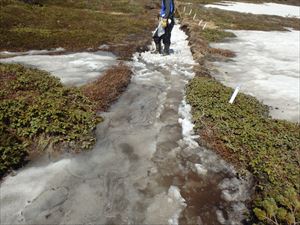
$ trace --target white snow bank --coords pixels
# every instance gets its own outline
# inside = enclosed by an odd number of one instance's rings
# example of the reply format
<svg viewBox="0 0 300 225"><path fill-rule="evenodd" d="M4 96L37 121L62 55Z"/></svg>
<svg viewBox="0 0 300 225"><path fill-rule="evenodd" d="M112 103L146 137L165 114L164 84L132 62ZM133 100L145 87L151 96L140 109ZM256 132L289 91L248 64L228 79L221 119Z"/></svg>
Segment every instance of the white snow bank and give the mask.
<svg viewBox="0 0 300 225"><path fill-rule="evenodd" d="M195 169L196 167L197 174L202 175L206 175L208 171L206 167L205 169L205 166L201 164L195 164Z"/></svg>
<svg viewBox="0 0 300 225"><path fill-rule="evenodd" d="M191 109L191 105L188 104L185 99L184 99L180 105L179 108L178 112L180 117L178 120L179 124L181 124L182 128L182 133L184 142L190 147L194 148L198 146L198 143L194 140L200 136L194 134L194 125L192 121Z"/></svg>
<svg viewBox="0 0 300 225"><path fill-rule="evenodd" d="M2 51L1 50L0 55L8 56L27 55L36 55L45 54L56 53L63 52L66 50L63 48L55 48L57 49L47 50L32 50L24 52L18 52Z"/></svg>
<svg viewBox="0 0 300 225"><path fill-rule="evenodd" d="M161 224L178 225L179 223L179 218L181 213L186 206L186 202L182 197L180 193L180 189L178 187L174 186L170 186L168 193L163 192L157 195L152 198L152 202L147 209L146 217L144 223L145 224Z"/></svg>
<svg viewBox="0 0 300 225"><path fill-rule="evenodd" d="M205 5L205 7L212 8L218 8L223 10L234 11L245 13L260 14L271 15L275 15L285 17L293 17L300 18L300 7L298 6L294 6L281 4L271 3L257 4L251 3L233 2L229 1L226 1L215 4L211 4Z"/></svg>
<svg viewBox="0 0 300 225"><path fill-rule="evenodd" d="M241 91L253 95L266 104L273 107L271 111L271 115L276 118L283 119L287 119L293 121L299 121L300 111L299 103L300 103L300 61L300 31L282 32L244 31L230 31L235 33L237 38L230 42L213 44L213 47L229 49L237 53L237 57L228 62L213 62L218 68L219 72L215 74L216 78L226 85L233 88L241 83Z"/></svg>
<svg viewBox="0 0 300 225"><path fill-rule="evenodd" d="M64 84L71 85L81 85L99 76L105 70L112 65L116 64L116 57L111 53L99 51L100 52L91 53L85 52L72 54L60 55L28 55L13 57L12 58L0 59L0 62L7 63L19 63L38 68L49 72L53 75L59 77Z"/></svg>
<svg viewBox="0 0 300 225"><path fill-rule="evenodd" d="M179 223L179 219L181 212L186 206L185 199L184 200L180 193L180 189L179 188L175 186L171 186L168 191L168 197L169 195L168 202L170 202L172 204L177 204L181 206L177 210L173 215L168 221L169 225L178 225Z"/></svg>

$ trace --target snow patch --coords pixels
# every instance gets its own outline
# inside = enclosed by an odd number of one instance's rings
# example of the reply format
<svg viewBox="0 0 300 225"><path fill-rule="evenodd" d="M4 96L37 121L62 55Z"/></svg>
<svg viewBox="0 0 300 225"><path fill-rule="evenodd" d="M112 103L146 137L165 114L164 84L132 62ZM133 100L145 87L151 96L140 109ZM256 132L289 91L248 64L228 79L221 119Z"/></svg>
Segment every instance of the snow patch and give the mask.
<svg viewBox="0 0 300 225"><path fill-rule="evenodd" d="M19 63L30 66L47 71L61 79L62 83L69 85L82 85L98 77L108 68L117 63L116 56L111 53L107 52L100 52L90 53L87 52L71 54L63 55L30 55L18 56L4 59L0 59L0 62L5 63Z"/></svg>
<svg viewBox="0 0 300 225"><path fill-rule="evenodd" d="M181 118L178 119L179 125L180 123L182 127L182 131L183 139L189 147L198 147L198 143L194 140L200 136L194 134L194 129L193 131L194 125L192 122L191 107L188 103L187 103L185 99L184 99L181 104L179 108L179 112L178 112Z"/></svg>
<svg viewBox="0 0 300 225"><path fill-rule="evenodd" d="M298 6L287 5L283 4L271 3L258 4L250 3L237 2L225 1L215 4L211 4L205 5L205 7L210 8L216 8L224 10L241 12L244 13L260 14L269 15L275 15L285 17L293 17L300 18L300 7Z"/></svg>
<svg viewBox="0 0 300 225"><path fill-rule="evenodd" d="M179 188L175 186L171 186L168 191L168 201L171 203L176 203L180 205L181 206L168 221L169 225L178 225L179 223L179 219L181 212L186 206L185 199L183 199L180 193L180 189Z"/></svg>
<svg viewBox="0 0 300 225"><path fill-rule="evenodd" d="M178 187L174 186L170 186L168 193L163 192L157 195L152 198L152 202L147 209L146 218L144 222L144 224L161 224L178 225L179 221L178 221L181 213L182 211L186 206L185 200L182 197L180 193L180 189Z"/></svg>
<svg viewBox="0 0 300 225"><path fill-rule="evenodd" d="M205 169L205 166L201 164L195 164L196 170L199 175L206 175L208 171L206 167Z"/></svg>
<svg viewBox="0 0 300 225"><path fill-rule="evenodd" d="M299 50L300 46L300 32L292 30L289 32L274 32L252 31L232 31L237 37L230 42L222 43L212 44L213 47L227 49L236 52L237 56L228 62L214 62L214 65L218 67L219 72L213 75L219 80L226 85L234 88L240 83L242 86L240 91L253 95L266 104L273 107L271 111L271 115L276 118L300 122L300 70L299 66L300 54Z"/></svg>
<svg viewBox="0 0 300 225"><path fill-rule="evenodd" d="M60 47L61 48L58 48L50 50L32 50L24 52L16 52L4 51L0 51L0 55L8 56L12 56L29 55L39 55L44 54L57 53L66 51L65 49Z"/></svg>

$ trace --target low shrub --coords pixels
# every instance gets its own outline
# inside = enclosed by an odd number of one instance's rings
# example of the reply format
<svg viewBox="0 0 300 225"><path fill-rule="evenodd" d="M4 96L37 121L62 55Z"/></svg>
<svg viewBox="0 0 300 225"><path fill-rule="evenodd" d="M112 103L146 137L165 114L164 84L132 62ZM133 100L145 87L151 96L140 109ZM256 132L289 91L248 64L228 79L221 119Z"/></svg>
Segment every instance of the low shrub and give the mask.
<svg viewBox="0 0 300 225"><path fill-rule="evenodd" d="M20 65L0 64L0 135L1 139L0 154L0 176L10 169L21 165L30 151L32 151L34 146L42 139L46 142L54 144L63 143L68 143L73 150L86 149L90 148L95 141L93 133L97 123L101 121L94 111L94 104L83 95L78 88L73 88L65 87L60 83L59 79L52 76L49 73L35 69L26 68ZM35 150L42 150L38 146Z"/></svg>
<svg viewBox="0 0 300 225"><path fill-rule="evenodd" d="M214 149L221 155L228 160L234 163L241 171L247 170L254 174L256 191L255 199L253 204L254 212L261 224L297 224L300 220L300 204L299 200L300 182L300 172L299 168L300 162L299 154L300 144L300 125L286 121L271 119L268 115L268 108L260 103L253 97L243 94L239 94L234 104L229 104L228 102L233 90L208 77L196 77L191 81L187 87L187 99L192 108L192 112L197 131L203 139L203 143Z"/></svg>

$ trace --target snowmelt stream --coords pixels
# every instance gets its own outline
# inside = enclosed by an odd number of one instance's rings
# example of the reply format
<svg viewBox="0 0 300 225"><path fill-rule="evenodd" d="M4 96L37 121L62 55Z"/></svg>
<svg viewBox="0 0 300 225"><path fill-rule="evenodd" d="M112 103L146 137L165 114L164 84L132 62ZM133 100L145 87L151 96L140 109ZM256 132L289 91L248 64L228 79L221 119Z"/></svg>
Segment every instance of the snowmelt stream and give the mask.
<svg viewBox="0 0 300 225"><path fill-rule="evenodd" d="M200 224L240 224L246 210L244 203L250 196L250 181L242 180L237 177L234 168L221 159L214 153L198 145L191 121L190 107L186 102L184 96L184 86L194 76L193 69L194 62L188 44L187 37L177 24L173 32L172 43L173 54L165 57L147 52L135 55L132 64L134 76L127 90L104 116L106 120L97 127L97 143L92 151L56 160L45 158L27 165L14 176L9 176L1 183L0 196L0 212L1 224L177 224L181 223Z"/></svg>

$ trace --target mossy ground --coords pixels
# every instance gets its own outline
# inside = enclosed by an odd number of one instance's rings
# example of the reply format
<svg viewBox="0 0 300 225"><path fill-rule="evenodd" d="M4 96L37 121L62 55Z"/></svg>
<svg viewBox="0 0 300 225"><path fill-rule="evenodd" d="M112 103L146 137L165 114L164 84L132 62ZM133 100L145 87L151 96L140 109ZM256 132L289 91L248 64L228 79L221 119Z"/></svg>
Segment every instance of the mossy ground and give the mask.
<svg viewBox="0 0 300 225"><path fill-rule="evenodd" d="M45 72L39 70L26 68L20 65L0 64L0 133L1 146L0 147L0 176L10 169L20 166L28 155L34 150L41 151L50 144L68 143L72 150L88 149L94 144L95 140L93 133L97 123L101 121L101 118L96 116L96 112L93 109L94 103L90 101L82 94L78 88L74 88L64 87L58 79Z"/></svg>
<svg viewBox="0 0 300 225"><path fill-rule="evenodd" d="M153 21L155 17L152 10L146 10L143 1L134 1L98 0L86 1L80 0L76 1L66 0L58 0L52 1L48 0L40 1L40 5L27 4L17 0L5 0L0 2L0 50L17 51L22 51L36 49L48 49L62 47L69 51L92 50L97 50L100 45L107 44L111 46L118 45L128 45L127 50L128 57L140 46L144 46L151 38L150 32L153 28Z"/></svg>
<svg viewBox="0 0 300 225"><path fill-rule="evenodd" d="M290 221L299 220L300 212L300 203L297 196L300 190L300 170L299 172L300 158L299 152L300 146L300 125L284 121L271 119L268 115L268 108L252 97L244 94L239 94L234 104L227 103L233 91L233 90L222 85L218 82L208 77L196 77L190 83L187 88L187 100L191 104L194 122L196 126L195 128L201 136L204 144L215 150L223 157L236 165L241 171L245 169L251 172L255 178L256 193L254 207L268 211L264 205L266 201L274 201L274 206L281 210L285 209L289 216ZM285 192L293 194L293 198L289 199L291 205L288 207L281 202L280 198L283 198ZM280 224L294 224L287 222L286 217L281 220L278 216L278 211L274 211L271 217L277 218Z"/></svg>
<svg viewBox="0 0 300 225"><path fill-rule="evenodd" d="M264 16L222 11L217 9L207 9L190 5L194 10L204 21L209 23L207 31L203 31L198 27L197 21L193 21L193 15L181 14L183 27L189 35L189 40L194 57L200 66L195 67L197 75L190 83L187 88L187 100L192 106L192 112L197 131L202 138L202 143L213 149L229 161L235 164L240 171L247 170L253 174L255 179L255 193L251 205L254 215L249 217L253 223L262 224L297 224L300 220L300 172L299 168L300 162L300 125L285 121L271 119L268 115L268 108L251 96L239 94L234 105L228 103L233 90L212 79L206 63L207 59L222 57L233 57L234 53L218 49L209 48L209 42L221 41L231 35L224 33L223 29L274 30L283 30L287 27L299 28L299 19L285 18L274 16ZM195 4L206 4L206 0L195 0Z"/></svg>

